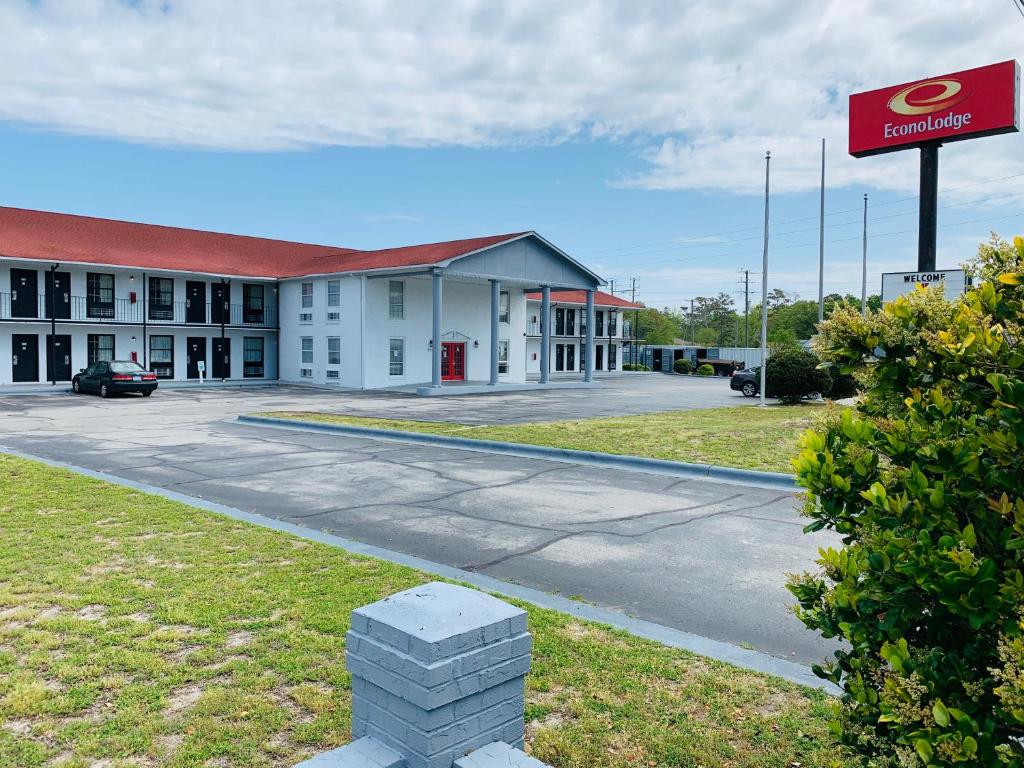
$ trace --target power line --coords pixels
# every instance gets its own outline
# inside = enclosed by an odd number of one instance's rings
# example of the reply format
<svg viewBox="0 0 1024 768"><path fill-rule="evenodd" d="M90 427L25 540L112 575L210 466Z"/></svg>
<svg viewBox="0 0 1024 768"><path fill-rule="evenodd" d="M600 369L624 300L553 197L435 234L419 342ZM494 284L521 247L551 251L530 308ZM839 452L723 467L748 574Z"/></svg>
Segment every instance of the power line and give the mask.
<svg viewBox="0 0 1024 768"><path fill-rule="evenodd" d="M1019 14L1024 18L1024 0L1011 0L1011 2Z"/></svg>
<svg viewBox="0 0 1024 768"><path fill-rule="evenodd" d="M723 241L700 243L680 244L680 239L675 239L642 244L636 244L612 248L578 252L574 255L580 256L631 251L663 245L671 245L681 249L686 250L724 244ZM943 194L1023 177L1024 173L1019 173L943 189ZM737 229L691 237L691 240L710 238L761 229L761 224ZM873 207L878 208L916 200L919 198L915 195L875 204ZM775 226L783 225L818 219L819 215L815 215L776 222ZM827 217L850 213L860 213L860 206L826 213ZM974 204L997 198L1002 196L994 196L978 200L955 203L944 207ZM729 242L751 239L758 239L762 236L758 235L752 238L740 238ZM1004 197L1018 196L1016 193Z"/></svg>

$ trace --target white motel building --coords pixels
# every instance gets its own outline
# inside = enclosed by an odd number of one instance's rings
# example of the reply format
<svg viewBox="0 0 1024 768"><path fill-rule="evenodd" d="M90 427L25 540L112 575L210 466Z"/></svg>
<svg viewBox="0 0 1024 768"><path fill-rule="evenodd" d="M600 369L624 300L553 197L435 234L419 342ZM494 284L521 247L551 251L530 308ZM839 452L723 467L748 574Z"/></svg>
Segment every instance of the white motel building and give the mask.
<svg viewBox="0 0 1024 768"><path fill-rule="evenodd" d="M592 382L593 374L620 370L631 304L599 290L601 278L534 231L369 251L0 207L0 390L68 383L73 375L98 359L134 359L169 382L282 382L361 389L399 387L433 395L446 386L556 385L562 381Z"/></svg>

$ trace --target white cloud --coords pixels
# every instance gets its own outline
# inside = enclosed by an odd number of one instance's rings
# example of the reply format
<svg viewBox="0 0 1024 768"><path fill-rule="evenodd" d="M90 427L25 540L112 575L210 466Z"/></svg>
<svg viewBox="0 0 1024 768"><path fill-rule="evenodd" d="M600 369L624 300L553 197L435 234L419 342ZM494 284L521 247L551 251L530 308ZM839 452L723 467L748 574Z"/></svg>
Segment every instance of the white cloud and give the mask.
<svg viewBox="0 0 1024 768"><path fill-rule="evenodd" d="M917 175L913 152L855 161L845 157L845 95L852 91L1001 60L1017 55L1024 23L1005 0L965 0L955 3L879 0L728 4L707 0L685 3L523 0L501 3L461 0L444 3L308 0L249 3L233 0L10 0L0 5L4 44L0 81L0 119L66 131L169 145L249 151L327 146L512 146L595 138L636 146L646 170L611 181L620 185L658 189L717 189L757 192L764 148L773 150L775 190L796 191L816 187L819 137L830 140L830 182L914 191ZM942 174L960 184L1024 171L1019 135L967 142L943 153Z"/></svg>

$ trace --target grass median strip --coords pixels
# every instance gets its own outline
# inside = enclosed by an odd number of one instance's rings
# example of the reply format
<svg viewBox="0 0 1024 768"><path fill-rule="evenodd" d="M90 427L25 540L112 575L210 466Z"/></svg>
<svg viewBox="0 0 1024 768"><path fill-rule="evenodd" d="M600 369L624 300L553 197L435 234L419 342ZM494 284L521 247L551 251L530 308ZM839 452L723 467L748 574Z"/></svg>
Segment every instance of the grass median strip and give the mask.
<svg viewBox="0 0 1024 768"><path fill-rule="evenodd" d="M742 406L701 410L677 411L629 416L503 425L467 425L455 423L376 418L322 412L284 411L259 413L255 415L289 419L527 444L786 473L793 473L790 459L798 453L797 440L800 433L813 425L828 406L805 404L794 406L773 406L765 408Z"/></svg>
<svg viewBox="0 0 1024 768"><path fill-rule="evenodd" d="M124 768L128 766L290 766L303 757L344 743L349 732L350 680L344 668L344 635L353 608L429 579L417 571L231 520L169 500L0 454L0 765L4 768L44 766ZM535 637L534 669L528 680L528 740L532 752L558 768L590 766L830 766L842 758L826 731L832 704L826 695L526 605Z"/></svg>

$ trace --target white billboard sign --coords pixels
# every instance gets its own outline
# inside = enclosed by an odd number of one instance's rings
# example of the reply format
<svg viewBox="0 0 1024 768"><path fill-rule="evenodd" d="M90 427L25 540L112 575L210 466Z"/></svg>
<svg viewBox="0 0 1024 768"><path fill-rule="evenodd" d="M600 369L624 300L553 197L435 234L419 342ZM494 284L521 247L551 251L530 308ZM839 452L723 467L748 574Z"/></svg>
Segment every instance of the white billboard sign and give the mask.
<svg viewBox="0 0 1024 768"><path fill-rule="evenodd" d="M918 285L932 286L941 284L944 288L945 299L952 301L972 287L971 278L961 269L949 269L920 272L908 272L886 273L882 274L882 283L881 296L883 305L900 296L908 294L915 290Z"/></svg>

